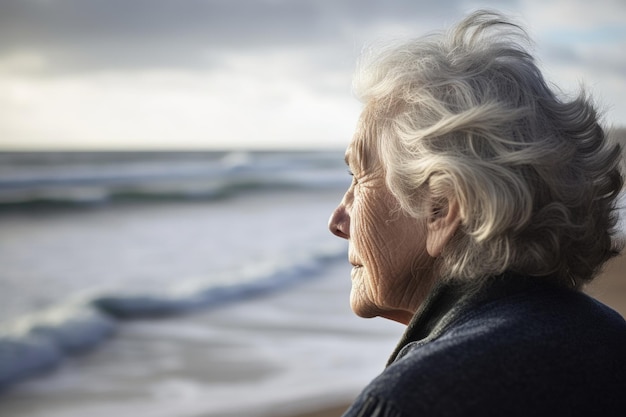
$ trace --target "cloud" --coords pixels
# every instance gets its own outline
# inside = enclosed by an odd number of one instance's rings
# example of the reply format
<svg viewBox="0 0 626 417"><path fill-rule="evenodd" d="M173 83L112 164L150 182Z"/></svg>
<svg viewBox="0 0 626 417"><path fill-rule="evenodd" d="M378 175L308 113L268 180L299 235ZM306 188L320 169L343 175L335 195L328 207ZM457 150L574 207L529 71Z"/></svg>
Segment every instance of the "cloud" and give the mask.
<svg viewBox="0 0 626 417"><path fill-rule="evenodd" d="M435 17L439 19L462 7L462 1L433 2L428 1L320 0L291 1L287 0L184 0L178 1L146 0L10 0L0 3L0 55L20 53L34 53L44 57L48 65L48 71L85 71L118 68L126 69L152 67L202 68L209 66L225 51L242 51L276 49L298 49L323 45L348 47L356 41L355 37L391 24L420 29Z"/></svg>
<svg viewBox="0 0 626 417"><path fill-rule="evenodd" d="M493 7L513 15L528 28L537 45L537 55L549 77L567 90L576 89L578 79L585 79L611 108L610 116L626 124L626 56L622 53L625 45L626 6L619 0L556 0L537 2L530 0L444 0L438 1L394 0L70 0L0 0L0 147L57 146L88 148L100 147L186 147L303 146L344 146L354 128L359 107L350 90L351 74L363 44L379 39L416 36L448 26L474 8Z"/></svg>
<svg viewBox="0 0 626 417"><path fill-rule="evenodd" d="M52 78L33 80L17 76L0 79L0 108L5 110L0 113L0 148L79 148L83 149L100 148L253 148L274 147L305 148L309 147L336 148L344 146L350 138L358 116L359 104L348 95L341 97L322 95L291 78L279 77L270 69L264 74L241 73L234 64L230 71L216 71L207 74L158 71L119 75L107 74Z"/></svg>
<svg viewBox="0 0 626 417"><path fill-rule="evenodd" d="M623 27L626 17L626 3L621 0L597 0L590 2L583 0L549 0L545 1L523 0L520 7L529 16L533 18L528 23L540 32L546 31L565 30L587 31L601 27L614 26Z"/></svg>

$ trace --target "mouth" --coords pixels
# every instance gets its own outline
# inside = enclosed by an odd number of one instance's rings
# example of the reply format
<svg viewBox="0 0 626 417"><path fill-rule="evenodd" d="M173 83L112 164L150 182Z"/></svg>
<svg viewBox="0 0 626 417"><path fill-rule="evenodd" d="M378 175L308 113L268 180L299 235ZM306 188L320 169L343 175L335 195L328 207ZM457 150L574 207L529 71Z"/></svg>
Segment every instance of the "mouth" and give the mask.
<svg viewBox="0 0 626 417"><path fill-rule="evenodd" d="M363 264L360 263L360 258L358 255L357 251L353 247L349 247L348 259L349 263L353 266L354 269L358 269L363 267Z"/></svg>
<svg viewBox="0 0 626 417"><path fill-rule="evenodd" d="M349 263L353 266L350 272L351 281L352 280L359 279L363 273L364 269L363 270L363 265L352 262Z"/></svg>

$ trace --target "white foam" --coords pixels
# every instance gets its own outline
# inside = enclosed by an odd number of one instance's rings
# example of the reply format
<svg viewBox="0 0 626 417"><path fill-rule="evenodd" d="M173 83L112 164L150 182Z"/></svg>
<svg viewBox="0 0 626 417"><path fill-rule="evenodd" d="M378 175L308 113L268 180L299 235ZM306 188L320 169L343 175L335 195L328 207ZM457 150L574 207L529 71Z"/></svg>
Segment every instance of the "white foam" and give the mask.
<svg viewBox="0 0 626 417"><path fill-rule="evenodd" d="M67 355L93 347L111 334L115 328L115 321L88 305L65 305L36 313L23 317L10 325L5 325L0 335L0 388L4 388L16 381L56 365Z"/></svg>
<svg viewBox="0 0 626 417"><path fill-rule="evenodd" d="M383 369L385 361L403 330L403 326L382 319L366 320L354 316L348 305L350 281L348 263L340 262L331 267L325 276L298 284L289 289L211 311L157 321L133 321L122 326L117 337L86 357L68 361L56 372L46 377L31 380L17 387L0 402L0 413L11 417L125 416L140 415L163 416L278 416L327 404L333 405L350 401L367 382Z"/></svg>

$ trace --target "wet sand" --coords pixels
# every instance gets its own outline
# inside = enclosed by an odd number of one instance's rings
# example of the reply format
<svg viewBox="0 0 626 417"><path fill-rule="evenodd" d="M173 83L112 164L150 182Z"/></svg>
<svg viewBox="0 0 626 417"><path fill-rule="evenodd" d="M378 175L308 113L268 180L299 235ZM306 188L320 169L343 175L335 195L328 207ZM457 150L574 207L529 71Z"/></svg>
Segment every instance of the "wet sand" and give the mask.
<svg viewBox="0 0 626 417"><path fill-rule="evenodd" d="M364 385L379 373L403 330L402 325L382 319L367 320L356 317L349 308L348 297L350 289L349 264L338 261L328 268L322 277L246 301L187 315L151 320L132 320L121 325L116 336L90 353L67 359L55 370L27 380L15 386L0 398L0 415L4 417L99 417L148 415L154 417L237 417L241 416L270 417L294 416L322 409L323 414L303 414L307 416L340 415Z"/></svg>
<svg viewBox="0 0 626 417"><path fill-rule="evenodd" d="M355 317L346 304L350 281L345 279L347 266L341 264L331 269L327 277L243 304L167 320L141 321L125 324L118 336L94 352L67 361L56 371L25 382L4 396L0 402L0 415L8 417L75 417L89 415L94 417L144 415L161 417L210 415L228 417L247 415L274 417L340 417L360 389L379 372L402 331L401 326L382 320L366 320ZM626 317L626 255L609 262L604 271L586 291ZM242 414L241 404L243 398L251 404ZM259 391L260 384L273 389Z"/></svg>
<svg viewBox="0 0 626 417"><path fill-rule="evenodd" d="M626 254L622 254L620 257L613 259L607 263L602 273L586 288L585 292L617 311L626 319Z"/></svg>
<svg viewBox="0 0 626 417"><path fill-rule="evenodd" d="M348 405L344 405L311 412L297 415L292 417L338 417L342 415L344 411L348 408Z"/></svg>

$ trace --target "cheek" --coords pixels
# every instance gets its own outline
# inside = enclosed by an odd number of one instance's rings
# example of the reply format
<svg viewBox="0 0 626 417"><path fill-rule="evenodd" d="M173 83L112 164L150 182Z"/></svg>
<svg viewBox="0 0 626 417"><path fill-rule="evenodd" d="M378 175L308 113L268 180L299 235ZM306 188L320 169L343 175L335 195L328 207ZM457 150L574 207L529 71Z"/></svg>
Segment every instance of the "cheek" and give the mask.
<svg viewBox="0 0 626 417"><path fill-rule="evenodd" d="M389 255L386 249L389 245L384 241L388 238L387 233L386 214L375 211L369 205L360 205L356 207L354 218L354 229L352 235L352 242L359 258L362 264L373 272L380 267L383 262ZM387 258L386 263L390 262Z"/></svg>
<svg viewBox="0 0 626 417"><path fill-rule="evenodd" d="M399 253L395 249L398 230L394 221L390 219L390 209L380 202L363 198L355 201L354 209L352 217L353 223L353 228L351 232L351 242L354 259L363 265L364 279L370 288L369 295L381 291L385 284L382 280L394 274ZM368 197L364 192L363 197ZM371 204L362 204L367 202Z"/></svg>
<svg viewBox="0 0 626 417"><path fill-rule="evenodd" d="M363 263L373 275L388 273L400 263L407 261L404 252L408 249L406 245L407 241L406 232L406 222L401 221L398 214L385 207L379 207L361 206L358 211L355 224L355 232L353 236L354 245Z"/></svg>
<svg viewBox="0 0 626 417"><path fill-rule="evenodd" d="M393 298L394 291L402 291L414 281L424 278L432 268L433 259L427 254L425 240L425 225L411 218L406 217L392 210L381 214L366 208L361 213L362 222L358 227L359 233L354 234L354 248L364 266L367 284L371 287L368 292L369 296L385 299Z"/></svg>

